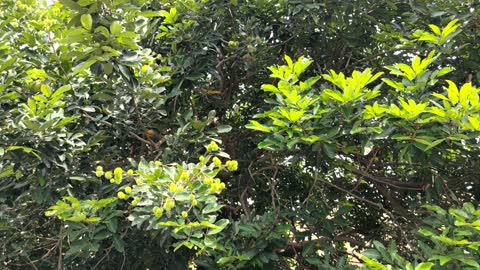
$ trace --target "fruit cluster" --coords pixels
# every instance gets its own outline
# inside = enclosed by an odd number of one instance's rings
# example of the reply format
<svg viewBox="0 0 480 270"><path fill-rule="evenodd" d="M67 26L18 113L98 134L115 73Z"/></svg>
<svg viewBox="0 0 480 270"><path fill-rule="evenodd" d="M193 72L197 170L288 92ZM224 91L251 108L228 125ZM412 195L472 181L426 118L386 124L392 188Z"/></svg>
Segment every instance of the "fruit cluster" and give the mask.
<svg viewBox="0 0 480 270"><path fill-rule="evenodd" d="M198 216L198 211L207 208L208 204L216 202L216 198L211 195L219 194L226 188L226 184L218 178L214 178L219 172L225 169L229 171L234 171L238 169L238 162L235 160L227 160L224 164L220 158L210 153L221 150L216 142L212 141L206 146L207 156L200 156L198 164L174 164L164 165L161 161L145 162L135 171L131 169L127 170L126 176L123 169L118 167L111 171L104 171L102 166L97 166L95 173L97 177L102 177L117 185L121 185L125 176L129 181L118 190L117 197L122 200L130 201L133 211L138 211L143 213L148 212L158 221L168 221L180 216L184 219L187 219L191 213L193 218L201 220ZM199 210L192 212L195 208Z"/></svg>

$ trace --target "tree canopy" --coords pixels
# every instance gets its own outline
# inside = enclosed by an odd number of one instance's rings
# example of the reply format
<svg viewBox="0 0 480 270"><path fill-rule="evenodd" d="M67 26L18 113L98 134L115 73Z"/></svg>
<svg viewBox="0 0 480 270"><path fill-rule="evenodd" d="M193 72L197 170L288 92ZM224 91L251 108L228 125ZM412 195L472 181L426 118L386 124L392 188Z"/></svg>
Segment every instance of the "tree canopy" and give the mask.
<svg viewBox="0 0 480 270"><path fill-rule="evenodd" d="M353 1L261 0L57 0L2 0L0 10L0 269L414 269L480 269L480 89L479 4L474 0L357 0Z"/></svg>

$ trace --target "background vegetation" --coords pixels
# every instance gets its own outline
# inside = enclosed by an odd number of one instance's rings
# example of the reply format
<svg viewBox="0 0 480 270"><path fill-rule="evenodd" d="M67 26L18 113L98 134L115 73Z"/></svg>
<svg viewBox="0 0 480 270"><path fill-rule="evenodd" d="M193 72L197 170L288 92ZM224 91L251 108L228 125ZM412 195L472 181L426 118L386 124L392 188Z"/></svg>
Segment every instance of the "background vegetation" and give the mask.
<svg viewBox="0 0 480 270"><path fill-rule="evenodd" d="M252 0L60 0L49 4L34 0L2 0L0 6L0 269L245 269L478 269L480 265L480 210L479 151L480 109L478 88L480 15L477 1L369 0L342 1Z"/></svg>

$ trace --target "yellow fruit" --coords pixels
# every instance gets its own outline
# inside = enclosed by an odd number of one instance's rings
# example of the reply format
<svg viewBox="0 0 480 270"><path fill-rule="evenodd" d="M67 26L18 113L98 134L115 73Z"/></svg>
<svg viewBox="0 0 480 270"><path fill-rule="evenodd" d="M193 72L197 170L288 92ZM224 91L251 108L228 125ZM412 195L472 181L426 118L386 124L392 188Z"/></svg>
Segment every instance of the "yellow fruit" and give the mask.
<svg viewBox="0 0 480 270"><path fill-rule="evenodd" d="M218 145L215 141L211 141L209 144L208 146L207 144L206 150L210 152L214 151L218 151L219 150L219 146Z"/></svg>
<svg viewBox="0 0 480 270"><path fill-rule="evenodd" d="M238 168L238 162L235 160L230 160L226 162L226 166L229 171L236 171Z"/></svg>
<svg viewBox="0 0 480 270"><path fill-rule="evenodd" d="M155 217L160 218L163 214L163 210L164 212L163 208L161 208L157 206L156 205L153 209L153 214L154 212Z"/></svg>
<svg viewBox="0 0 480 270"><path fill-rule="evenodd" d="M180 176L180 180L184 181L188 180L189 176L189 173L184 171L185 172L182 172Z"/></svg>
<svg viewBox="0 0 480 270"><path fill-rule="evenodd" d="M236 41L229 41L228 44L229 47L234 48L238 47L238 42Z"/></svg>
<svg viewBox="0 0 480 270"><path fill-rule="evenodd" d="M218 167L220 167L222 164L221 160L217 157L214 157L212 160L213 163Z"/></svg>
<svg viewBox="0 0 480 270"><path fill-rule="evenodd" d="M214 182L213 178L208 178L204 179L203 183L204 181L204 185L205 184L209 185L213 183Z"/></svg>
<svg viewBox="0 0 480 270"><path fill-rule="evenodd" d="M115 182L116 184L120 184L122 181L123 177L122 172L123 174L123 170L121 168L117 167L118 168L115 168L114 172L114 176Z"/></svg>
<svg viewBox="0 0 480 270"><path fill-rule="evenodd" d="M136 206L139 202L141 200L137 197L138 198L134 198L134 199L131 203L132 206Z"/></svg>
<svg viewBox="0 0 480 270"><path fill-rule="evenodd" d="M117 193L117 197L120 199L125 199L126 198L126 194L121 191Z"/></svg>
<svg viewBox="0 0 480 270"><path fill-rule="evenodd" d="M130 194L132 192L132 188L128 186L125 188L125 192L128 194Z"/></svg>
<svg viewBox="0 0 480 270"><path fill-rule="evenodd" d="M127 171L127 175L132 176L134 173L132 169L130 169Z"/></svg>
<svg viewBox="0 0 480 270"><path fill-rule="evenodd" d="M141 185L143 182L143 180L139 178L138 177L135 181L137 185Z"/></svg>
<svg viewBox="0 0 480 270"><path fill-rule="evenodd" d="M175 203L171 198L167 198L164 204L164 208L166 211L170 211L171 209L175 207Z"/></svg>
<svg viewBox="0 0 480 270"><path fill-rule="evenodd" d="M188 214L186 211L182 211L181 214L183 218L185 218L189 215Z"/></svg>
<svg viewBox="0 0 480 270"><path fill-rule="evenodd" d="M157 160L156 162L155 160L154 164L157 166L161 166L162 164L162 162Z"/></svg>
<svg viewBox="0 0 480 270"><path fill-rule="evenodd" d="M175 192L177 191L177 185L174 183L170 183L169 188L170 191Z"/></svg>
<svg viewBox="0 0 480 270"><path fill-rule="evenodd" d="M113 179L112 178L113 176L111 171L106 171L104 175L107 180Z"/></svg>
<svg viewBox="0 0 480 270"><path fill-rule="evenodd" d="M118 185L120 185L122 181L123 178L122 175L116 175L114 179L115 179L115 183Z"/></svg>

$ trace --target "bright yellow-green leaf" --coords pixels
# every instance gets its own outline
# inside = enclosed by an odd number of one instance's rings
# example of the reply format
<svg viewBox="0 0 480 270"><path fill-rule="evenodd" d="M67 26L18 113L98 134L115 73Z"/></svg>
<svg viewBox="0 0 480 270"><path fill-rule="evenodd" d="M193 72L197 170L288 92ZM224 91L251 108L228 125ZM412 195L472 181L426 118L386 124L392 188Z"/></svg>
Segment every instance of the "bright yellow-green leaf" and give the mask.
<svg viewBox="0 0 480 270"><path fill-rule="evenodd" d="M81 23L84 28L90 31L92 28L92 18L90 14L83 14L81 17Z"/></svg>
<svg viewBox="0 0 480 270"><path fill-rule="evenodd" d="M429 24L430 29L435 33L435 34L440 36L441 35L441 31L439 27L433 24Z"/></svg>
<svg viewBox="0 0 480 270"><path fill-rule="evenodd" d="M263 84L260 88L266 92L278 93L279 92L278 88L271 84Z"/></svg>
<svg viewBox="0 0 480 270"><path fill-rule="evenodd" d="M440 77L445 75L453 71L455 69L451 67L446 67L442 68L437 74L437 77Z"/></svg>
<svg viewBox="0 0 480 270"><path fill-rule="evenodd" d="M459 95L459 100L462 107L466 109L466 108L470 107L468 105L469 98L473 90L472 88L472 84L469 82L467 83L466 83L460 88Z"/></svg>
<svg viewBox="0 0 480 270"><path fill-rule="evenodd" d="M345 101L342 95L339 93L335 91L328 89L327 88L324 92L324 95L331 97L336 100L341 102L345 102Z"/></svg>
<svg viewBox="0 0 480 270"><path fill-rule="evenodd" d="M458 103L459 99L459 91L455 83L449 80L446 80L449 86L446 90L447 90L448 96L449 99L452 104L452 105L456 105Z"/></svg>
<svg viewBox="0 0 480 270"><path fill-rule="evenodd" d="M469 123L471 124L474 130L480 130L480 116L476 115L474 116L468 116Z"/></svg>
<svg viewBox="0 0 480 270"><path fill-rule="evenodd" d="M445 111L437 107L430 107L429 109L428 107L428 112L429 112L438 116L442 117L446 117L447 115Z"/></svg>
<svg viewBox="0 0 480 270"><path fill-rule="evenodd" d="M267 127L261 124L257 121L253 120L249 120L250 122L250 124L247 124L246 127L250 129L256 130L264 132L271 132L270 128Z"/></svg>
<svg viewBox="0 0 480 270"><path fill-rule="evenodd" d="M418 55L416 56L415 56L413 61L412 62L412 68L415 73L418 74L421 72L421 59Z"/></svg>
<svg viewBox="0 0 480 270"><path fill-rule="evenodd" d="M414 80L415 76L415 73L413 69L409 66L405 64L401 63L397 64L394 66L396 67L402 71L404 73L405 77L411 81Z"/></svg>
<svg viewBox="0 0 480 270"><path fill-rule="evenodd" d="M284 58L288 66L293 73L293 71L294 67L292 59L287 55L285 55Z"/></svg>
<svg viewBox="0 0 480 270"><path fill-rule="evenodd" d="M302 56L295 62L294 67L294 73L298 76L300 76L310 65L313 61L313 60L306 58Z"/></svg>
<svg viewBox="0 0 480 270"><path fill-rule="evenodd" d="M415 270L430 270L434 265L435 264L428 262L424 262L426 263L421 263L415 267Z"/></svg>
<svg viewBox="0 0 480 270"><path fill-rule="evenodd" d="M454 19L445 26L442 31L441 35L440 44L443 44L447 39L460 25L461 24L457 24L458 20L459 19Z"/></svg>
<svg viewBox="0 0 480 270"><path fill-rule="evenodd" d="M382 81L384 82L388 85L395 89L400 90L405 90L405 86L402 83L393 81L389 79L385 78L383 78Z"/></svg>

